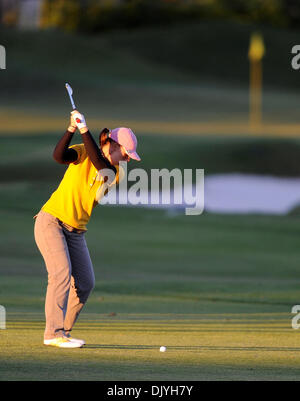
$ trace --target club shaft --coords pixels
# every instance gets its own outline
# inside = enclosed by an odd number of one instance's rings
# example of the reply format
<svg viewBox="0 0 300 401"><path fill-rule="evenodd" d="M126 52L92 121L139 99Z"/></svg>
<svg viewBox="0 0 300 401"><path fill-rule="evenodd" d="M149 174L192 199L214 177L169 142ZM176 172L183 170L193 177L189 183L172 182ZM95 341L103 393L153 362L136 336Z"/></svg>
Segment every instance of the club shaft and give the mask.
<svg viewBox="0 0 300 401"><path fill-rule="evenodd" d="M70 99L73 110L77 109L76 108L73 98L71 94L69 94Z"/></svg>

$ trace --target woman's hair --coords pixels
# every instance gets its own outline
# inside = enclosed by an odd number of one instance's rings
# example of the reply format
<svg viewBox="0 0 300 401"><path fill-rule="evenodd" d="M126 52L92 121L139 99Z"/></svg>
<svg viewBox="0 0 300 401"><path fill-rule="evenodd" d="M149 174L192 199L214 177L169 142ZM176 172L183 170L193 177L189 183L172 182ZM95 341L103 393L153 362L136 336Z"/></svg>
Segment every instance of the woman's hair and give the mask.
<svg viewBox="0 0 300 401"><path fill-rule="evenodd" d="M109 135L109 129L105 128L100 132L99 137L99 143L101 147L102 148L107 142L111 143L113 141L110 137L109 139L108 133Z"/></svg>

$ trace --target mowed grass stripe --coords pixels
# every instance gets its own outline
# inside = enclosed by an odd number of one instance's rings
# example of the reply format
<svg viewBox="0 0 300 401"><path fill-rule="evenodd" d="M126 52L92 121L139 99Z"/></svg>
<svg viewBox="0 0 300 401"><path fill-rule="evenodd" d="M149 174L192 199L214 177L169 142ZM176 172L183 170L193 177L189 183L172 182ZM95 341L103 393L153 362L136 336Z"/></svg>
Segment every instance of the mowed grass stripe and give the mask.
<svg viewBox="0 0 300 401"><path fill-rule="evenodd" d="M231 116L232 120L231 123L225 120L220 122L208 121L188 122L190 121L178 122L152 121L120 120L98 119L90 118L88 121L91 132L98 133L104 121L108 127L125 126L134 127L135 132L139 133L139 135L193 135L206 135L239 136L268 137L299 138L300 123L279 123L275 124L269 123L264 123L256 127L249 125L247 120L235 122L234 116ZM5 136L10 133L16 136L38 135L53 132L53 136L63 131L66 124L66 119L58 117L48 116L41 116L37 114L28 115L16 110L2 115L1 120L0 136ZM38 159L43 155L37 152L36 156ZM22 160L28 158L23 156Z"/></svg>
<svg viewBox="0 0 300 401"><path fill-rule="evenodd" d="M165 330L161 321L156 327L158 331L151 327L147 330L143 327L144 321L139 326L140 330L134 325L128 326L128 322L109 328L96 325L87 330L84 323L78 323L74 335L85 338L88 346L79 350L60 350L42 346L42 330L36 330L36 322L32 328L29 321L27 331L15 329L0 332L2 346L0 352L0 378L19 379L31 378L37 380L56 380L63 374L63 380L89 380L93 379L104 380L129 380L130 375L133 380L167 379L172 380L199 380L208 378L221 380L226 378L237 379L282 379L295 380L300 371L299 353L300 345L298 333L293 330L282 332L274 332L274 324L270 322L268 331L256 332L256 325L248 324L254 330L237 332L232 328L228 331L218 325L197 323L195 331L186 326L187 330L183 334L180 330L183 324L178 324L177 330L171 331ZM158 348L162 345L168 346L166 353L160 353ZM39 328L43 329L41 322Z"/></svg>

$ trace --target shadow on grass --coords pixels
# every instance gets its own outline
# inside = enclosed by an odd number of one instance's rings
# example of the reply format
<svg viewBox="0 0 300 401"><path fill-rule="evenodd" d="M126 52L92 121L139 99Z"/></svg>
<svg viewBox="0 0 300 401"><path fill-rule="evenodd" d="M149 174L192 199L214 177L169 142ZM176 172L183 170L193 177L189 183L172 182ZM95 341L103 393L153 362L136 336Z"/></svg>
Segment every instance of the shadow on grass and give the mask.
<svg viewBox="0 0 300 401"><path fill-rule="evenodd" d="M296 347L239 347L231 346L233 347L219 346L168 346L167 351L221 351L252 351L275 352L273 351L282 352L291 351L300 352L300 347L294 348ZM89 349L104 349L127 350L146 350L144 349L153 350L159 350L161 345L128 345L94 344L89 345L85 345L84 348Z"/></svg>

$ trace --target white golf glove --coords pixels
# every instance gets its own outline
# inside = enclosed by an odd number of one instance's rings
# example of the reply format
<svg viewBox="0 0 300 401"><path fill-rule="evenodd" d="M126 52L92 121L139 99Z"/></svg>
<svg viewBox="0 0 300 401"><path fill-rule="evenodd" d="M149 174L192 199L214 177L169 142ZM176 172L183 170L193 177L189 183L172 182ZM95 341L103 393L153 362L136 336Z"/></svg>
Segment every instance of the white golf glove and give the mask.
<svg viewBox="0 0 300 401"><path fill-rule="evenodd" d="M75 110L71 112L71 115L77 127L80 131L82 133L86 132L87 131L87 127L85 119L83 115L76 110Z"/></svg>

